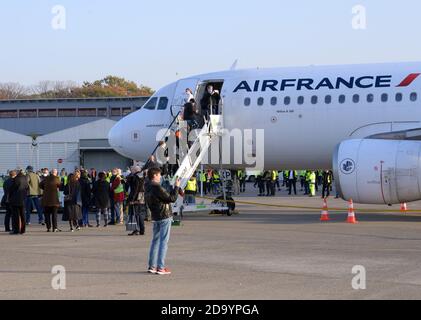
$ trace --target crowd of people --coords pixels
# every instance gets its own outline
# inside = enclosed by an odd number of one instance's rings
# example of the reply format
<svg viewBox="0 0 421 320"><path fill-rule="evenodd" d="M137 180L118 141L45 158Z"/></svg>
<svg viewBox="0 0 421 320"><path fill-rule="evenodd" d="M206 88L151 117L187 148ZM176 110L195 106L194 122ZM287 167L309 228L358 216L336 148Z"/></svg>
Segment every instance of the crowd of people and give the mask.
<svg viewBox="0 0 421 320"><path fill-rule="evenodd" d="M333 181L333 172L330 170L318 170L314 171L310 170L285 170L283 171L265 171L257 175L254 187L258 187L259 191L258 196L275 196L276 190L281 191L281 186L286 188L291 196L293 191L295 196L297 193L297 183L300 183L300 190L305 195L307 195L314 198L321 187L322 198L328 198L333 189L332 185Z"/></svg>
<svg viewBox="0 0 421 320"><path fill-rule="evenodd" d="M60 232L57 220L57 212L62 206L63 210L62 221L68 221L71 233L82 228L103 227L118 224L124 224L124 213L134 214L141 210L147 220L147 210L141 205L144 205L143 195L144 189L143 183L146 173L140 173L141 168L137 166L132 167L131 173L123 175L121 170L116 168L108 172L101 172L97 173L95 169L88 170L82 169L76 169L68 175L64 169L59 173L57 169L49 170L45 168L35 173L33 167L29 166L24 170L10 170L3 184L4 194L1 201L1 205L6 208L5 223L5 230L14 234L23 234L31 223L32 211L36 210L38 217L38 223L46 226L47 232ZM91 224L89 213L96 210L96 223ZM144 234L144 223L140 220L139 229L135 233ZM100 223L103 218L103 225Z"/></svg>
<svg viewBox="0 0 421 320"><path fill-rule="evenodd" d="M35 173L32 167L28 166L25 171L20 169L10 171L6 180L3 185L4 193L0 204L6 208L5 223L6 232L16 235L26 233L26 228L30 223L31 213L33 208L37 210L39 223L46 226L48 232L62 232L58 227L57 213L60 206L60 191L64 195L63 220L68 221L71 233L84 227L95 227L90 224L89 213L93 205L96 210L96 227L101 227L101 217L104 217L104 227L113 224L123 224L125 207L129 211L129 215L136 220L136 229L129 235L145 235L145 220L149 209L153 223L152 238L150 250L148 272L154 274L167 275L172 273L166 266L165 262L173 214L170 204L176 201L180 193L180 180L176 179L174 187L169 186L165 190L162 185L161 169L152 165L143 169L138 166L133 166L129 175L123 175L120 169L116 168L109 172L101 172L97 174L96 170L75 169L69 176L64 170L59 174L57 169L49 170L45 168Z"/></svg>

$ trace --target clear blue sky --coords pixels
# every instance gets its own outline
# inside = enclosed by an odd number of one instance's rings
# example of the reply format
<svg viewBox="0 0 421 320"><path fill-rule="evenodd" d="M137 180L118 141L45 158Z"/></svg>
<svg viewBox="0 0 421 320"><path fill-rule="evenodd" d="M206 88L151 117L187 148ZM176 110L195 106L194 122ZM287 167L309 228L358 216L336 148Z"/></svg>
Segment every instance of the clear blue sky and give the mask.
<svg viewBox="0 0 421 320"><path fill-rule="evenodd" d="M208 1L186 0L171 1L113 0L20 0L16 1L2 1L0 5L0 57L1 65L0 82L19 82L26 85L35 84L42 80L72 80L78 82L99 79L109 74L121 76L152 87L156 89L178 78L195 74L228 69L235 59L239 58L239 68L261 67L296 66L300 65L410 61L421 61L421 39L419 35L421 28L421 0L388 1L382 0L245 0L241 1L217 0ZM352 7L358 3L367 7L367 30L357 31L352 28ZM66 8L66 31L53 30L51 23L53 18L52 7L58 4Z"/></svg>

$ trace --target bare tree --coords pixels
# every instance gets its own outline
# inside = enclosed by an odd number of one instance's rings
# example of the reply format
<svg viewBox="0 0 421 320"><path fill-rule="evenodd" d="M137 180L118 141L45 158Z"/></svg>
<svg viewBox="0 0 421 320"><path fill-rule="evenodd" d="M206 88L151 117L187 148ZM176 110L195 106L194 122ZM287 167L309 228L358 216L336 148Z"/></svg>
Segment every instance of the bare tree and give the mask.
<svg viewBox="0 0 421 320"><path fill-rule="evenodd" d="M24 86L18 83L0 83L0 99L6 100L8 99L12 100L13 99L18 99L25 98L28 93L28 89Z"/></svg>

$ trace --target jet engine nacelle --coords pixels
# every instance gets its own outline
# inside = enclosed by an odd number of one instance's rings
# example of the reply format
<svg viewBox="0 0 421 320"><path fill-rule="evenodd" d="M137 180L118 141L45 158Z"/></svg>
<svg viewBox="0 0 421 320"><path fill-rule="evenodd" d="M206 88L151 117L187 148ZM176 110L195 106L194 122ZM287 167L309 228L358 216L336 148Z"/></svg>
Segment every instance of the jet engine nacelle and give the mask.
<svg viewBox="0 0 421 320"><path fill-rule="evenodd" d="M421 142L404 140L400 141L392 140L359 139L345 141L338 145L333 156L333 168L336 187L340 195L345 200L353 199L353 202L369 204L396 204L421 200Z"/></svg>

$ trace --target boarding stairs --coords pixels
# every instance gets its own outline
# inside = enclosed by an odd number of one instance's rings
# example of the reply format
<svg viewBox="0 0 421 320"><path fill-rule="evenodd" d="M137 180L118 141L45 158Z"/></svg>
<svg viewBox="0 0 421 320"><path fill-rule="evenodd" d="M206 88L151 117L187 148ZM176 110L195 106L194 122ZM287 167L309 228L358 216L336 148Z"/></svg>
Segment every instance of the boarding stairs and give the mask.
<svg viewBox="0 0 421 320"><path fill-rule="evenodd" d="M210 115L210 121L206 122L202 129L196 130L196 138L186 154L181 161L180 166L170 184L174 185L177 179L181 179L180 189L183 190L185 189L189 180L195 173L198 167L206 155L214 138L222 135L223 124L221 115ZM181 216L183 211L188 211L188 206L184 204L184 199L180 194L173 206L173 213ZM202 208L206 209L206 207L200 206L196 206L196 208ZM191 211L197 211L196 209Z"/></svg>

